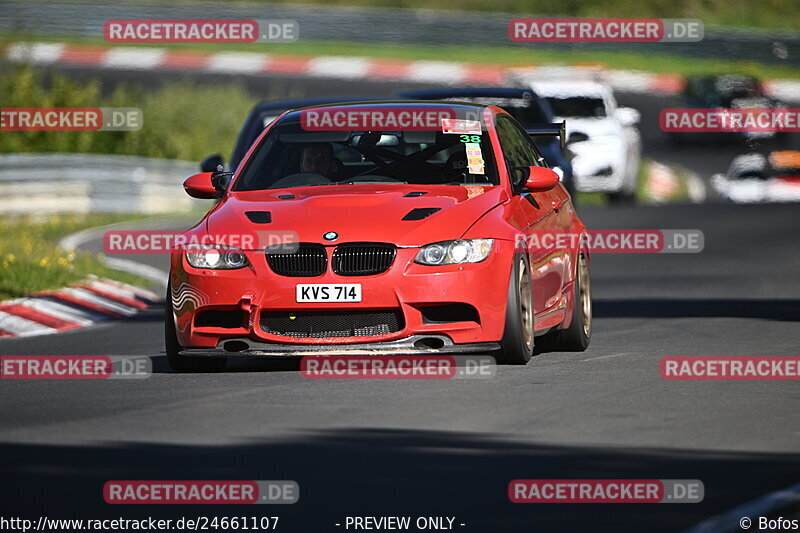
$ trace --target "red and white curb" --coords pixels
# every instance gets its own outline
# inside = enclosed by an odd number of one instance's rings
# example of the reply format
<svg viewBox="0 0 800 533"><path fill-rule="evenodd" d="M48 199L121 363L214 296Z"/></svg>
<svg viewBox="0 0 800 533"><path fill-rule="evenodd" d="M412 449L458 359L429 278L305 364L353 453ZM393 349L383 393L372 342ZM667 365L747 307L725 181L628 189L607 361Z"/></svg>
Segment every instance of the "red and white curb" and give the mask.
<svg viewBox="0 0 800 533"><path fill-rule="evenodd" d="M270 54L250 52L212 52L181 49L21 42L8 45L1 55L7 60L40 65L58 64L124 70L176 70L245 75L276 74L355 80L398 81L453 85L465 84L496 85L508 83L509 74L518 69L495 65L442 61L421 61L335 56L309 56ZM651 94L675 94L683 90L684 78L677 74L658 74L638 71L616 70L603 70L603 75L616 91ZM774 97L784 101L800 101L800 79L765 80L765 89ZM525 66L526 71L535 72L536 66ZM578 74L585 65L575 65ZM545 71L551 67L541 66Z"/></svg>
<svg viewBox="0 0 800 533"><path fill-rule="evenodd" d="M129 317L163 300L154 292L117 281L92 276L83 281L60 290L39 292L29 297L8 301L0 302L0 337L26 337L56 333L88 326L100 321Z"/></svg>

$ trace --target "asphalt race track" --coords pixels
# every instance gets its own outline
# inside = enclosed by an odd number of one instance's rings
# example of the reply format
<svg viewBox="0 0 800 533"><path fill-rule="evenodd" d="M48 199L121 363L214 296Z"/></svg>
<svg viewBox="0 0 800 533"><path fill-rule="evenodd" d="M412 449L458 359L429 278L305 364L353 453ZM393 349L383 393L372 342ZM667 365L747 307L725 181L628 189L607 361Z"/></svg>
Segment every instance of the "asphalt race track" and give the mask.
<svg viewBox="0 0 800 533"><path fill-rule="evenodd" d="M292 362L238 361L222 374L176 374L168 370L163 356L161 311L62 335L1 341L0 354L145 355L153 358L155 374L146 380L4 382L0 391L0 474L16 483L1 485L0 501L20 514L77 517L202 515L202 508L119 508L102 503L102 484L109 479L290 479L301 484L301 503L270 508L288 531L334 531L347 514L454 515L465 531L682 531L703 519L795 483L800 466L797 385L789 381L681 382L661 380L658 361L667 355L794 355L800 335L800 252L795 243L800 226L793 205L737 207L710 205L649 208L584 209L583 217L592 228L696 228L705 231L705 250L698 254L594 255L592 265L596 320L592 345L585 354L541 353L525 367L501 367L494 379L461 381L333 381L304 379ZM514 478L646 478L701 479L707 496L701 504L576 505L572 506L509 504L505 487ZM213 509L214 514L252 514L248 508ZM164 257L146 256L151 263L163 265Z"/></svg>

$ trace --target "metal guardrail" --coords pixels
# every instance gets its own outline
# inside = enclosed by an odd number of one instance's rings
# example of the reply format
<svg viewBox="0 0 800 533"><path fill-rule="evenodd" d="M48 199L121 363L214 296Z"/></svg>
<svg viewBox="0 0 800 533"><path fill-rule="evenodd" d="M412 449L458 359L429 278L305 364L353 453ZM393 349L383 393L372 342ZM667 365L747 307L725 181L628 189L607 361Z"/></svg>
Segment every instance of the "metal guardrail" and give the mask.
<svg viewBox="0 0 800 533"><path fill-rule="evenodd" d="M192 199L183 192L182 183L185 178L199 172L197 163L130 156L76 154L57 154L16 154L0 155L0 214L29 214L109 212L114 213L181 213L209 205L208 201Z"/></svg>
<svg viewBox="0 0 800 533"><path fill-rule="evenodd" d="M103 23L109 19L127 19L150 18L175 19L220 18L293 19L299 22L301 40L347 41L369 43L476 45L505 45L533 48L530 44L511 43L507 35L507 22L520 14L433 10L221 2L193 2L172 4L144 2L110 3L106 1L49 2L12 0L3 2L0 20L0 32L12 32L63 35L101 36ZM791 65L800 65L800 33L706 26L704 41L697 43L537 43L536 48L555 50L609 50L675 54L689 56ZM264 51L269 48L254 44L254 51Z"/></svg>

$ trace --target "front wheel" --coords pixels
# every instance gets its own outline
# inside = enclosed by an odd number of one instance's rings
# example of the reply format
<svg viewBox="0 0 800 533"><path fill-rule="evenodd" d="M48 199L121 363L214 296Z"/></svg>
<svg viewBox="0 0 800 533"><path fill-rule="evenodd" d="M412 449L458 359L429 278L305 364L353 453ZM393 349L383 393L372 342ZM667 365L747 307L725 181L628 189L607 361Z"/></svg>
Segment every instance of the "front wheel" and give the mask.
<svg viewBox="0 0 800 533"><path fill-rule="evenodd" d="M608 193L607 197L610 204L615 205L632 205L636 203L636 193L628 191L618 191L613 193Z"/></svg>
<svg viewBox="0 0 800 533"><path fill-rule="evenodd" d="M172 302L171 291L168 285L165 301L165 350L168 363L173 370L181 372L213 372L222 370L226 366L227 358L193 358L180 355L182 348L177 338Z"/></svg>
<svg viewBox="0 0 800 533"><path fill-rule="evenodd" d="M507 299L504 335L501 342L501 353L498 361L509 364L525 364L532 358L534 346L534 317L532 283L528 258L525 254L517 254L515 258L510 278Z"/></svg>

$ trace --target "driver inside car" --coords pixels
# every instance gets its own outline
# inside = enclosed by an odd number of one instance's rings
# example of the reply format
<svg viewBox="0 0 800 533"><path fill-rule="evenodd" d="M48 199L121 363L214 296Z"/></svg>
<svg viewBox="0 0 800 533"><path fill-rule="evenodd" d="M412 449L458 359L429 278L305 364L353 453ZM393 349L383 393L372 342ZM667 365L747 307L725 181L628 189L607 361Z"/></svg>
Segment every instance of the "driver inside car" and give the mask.
<svg viewBox="0 0 800 533"><path fill-rule="evenodd" d="M328 143L316 143L306 146L303 150L301 160L301 172L319 174L329 179L333 178L337 172L337 161L333 154L333 147Z"/></svg>

